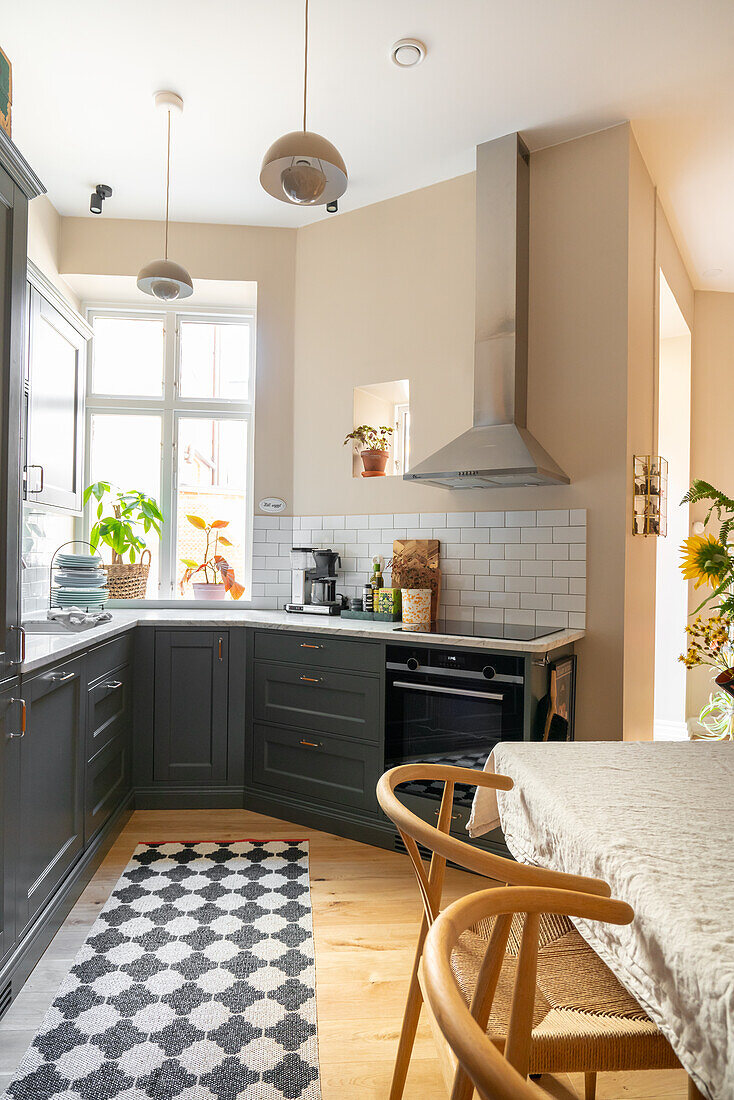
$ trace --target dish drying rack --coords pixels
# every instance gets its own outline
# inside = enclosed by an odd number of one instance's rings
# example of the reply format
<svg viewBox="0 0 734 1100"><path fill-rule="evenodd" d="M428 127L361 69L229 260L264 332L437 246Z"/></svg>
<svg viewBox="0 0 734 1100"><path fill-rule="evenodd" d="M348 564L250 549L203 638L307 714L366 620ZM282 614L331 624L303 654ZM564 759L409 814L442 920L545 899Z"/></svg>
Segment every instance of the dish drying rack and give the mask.
<svg viewBox="0 0 734 1100"><path fill-rule="evenodd" d="M80 545L86 548L91 554L91 548L89 542L84 540L68 540L57 547L52 555L49 568L49 609L63 610L62 605L53 603L53 576L54 564L56 557L60 551L71 545ZM77 606L82 610L88 613L103 610L103 606L96 604L91 607L80 602ZM107 585L102 586L108 591Z"/></svg>

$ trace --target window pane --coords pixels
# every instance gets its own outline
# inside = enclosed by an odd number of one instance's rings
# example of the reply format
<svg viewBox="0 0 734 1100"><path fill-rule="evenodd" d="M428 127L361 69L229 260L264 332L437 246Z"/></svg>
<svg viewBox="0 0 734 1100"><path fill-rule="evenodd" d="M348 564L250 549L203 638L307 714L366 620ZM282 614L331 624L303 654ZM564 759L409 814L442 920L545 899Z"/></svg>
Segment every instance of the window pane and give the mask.
<svg viewBox="0 0 734 1100"><path fill-rule="evenodd" d="M94 393L109 395L152 396L161 397L163 390L164 336L164 323L162 318L96 317L94 321L93 362L92 389Z"/></svg>
<svg viewBox="0 0 734 1100"><path fill-rule="evenodd" d="M162 420L160 416L128 415L93 413L91 417L90 461L91 481L105 480L124 492L135 489L155 498L160 507L160 472ZM154 531L144 534L141 526L140 534L150 550L152 559L147 588L147 598L157 598L160 572L160 542ZM101 546L101 552L106 562L111 561L111 549Z"/></svg>
<svg viewBox="0 0 734 1100"><path fill-rule="evenodd" d="M201 565L206 557L207 537L205 532L191 524L186 517L190 515L199 516L207 525L216 520L226 521L226 527L219 529L220 534L227 542L219 544L218 551L235 571L236 580L243 583L245 564L247 460L248 452L247 422L242 420L186 417L178 421L178 520L176 566L179 580L185 569L181 559L190 559ZM193 591L189 583L183 593L177 588L178 595L191 600ZM214 555L215 531L209 536L209 559ZM205 582L204 573L199 573L193 583ZM210 571L205 580L213 582L216 575Z"/></svg>
<svg viewBox="0 0 734 1100"><path fill-rule="evenodd" d="M219 323L182 320L180 326L180 395L187 398L214 398L247 401L249 394L250 358L250 326L245 323Z"/></svg>

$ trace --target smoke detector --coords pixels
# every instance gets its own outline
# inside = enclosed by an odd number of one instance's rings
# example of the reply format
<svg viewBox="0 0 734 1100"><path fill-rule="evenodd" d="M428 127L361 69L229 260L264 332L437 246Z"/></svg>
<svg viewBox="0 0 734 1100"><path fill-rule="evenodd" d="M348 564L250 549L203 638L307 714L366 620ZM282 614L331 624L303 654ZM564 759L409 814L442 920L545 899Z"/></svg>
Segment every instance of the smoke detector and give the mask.
<svg viewBox="0 0 734 1100"><path fill-rule="evenodd" d="M425 57L427 52L425 44L418 39L410 38L403 38L394 43L390 52L391 59L395 65L401 68L407 68L414 67L421 63Z"/></svg>

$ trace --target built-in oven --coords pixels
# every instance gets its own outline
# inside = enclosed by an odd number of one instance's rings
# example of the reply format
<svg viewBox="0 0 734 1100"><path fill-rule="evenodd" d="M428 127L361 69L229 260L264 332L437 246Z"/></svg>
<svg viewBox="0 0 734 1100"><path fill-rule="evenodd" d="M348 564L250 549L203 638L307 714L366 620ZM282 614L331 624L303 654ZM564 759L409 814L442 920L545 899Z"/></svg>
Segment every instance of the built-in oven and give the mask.
<svg viewBox="0 0 734 1100"><path fill-rule="evenodd" d="M386 697L385 754L387 767L416 762L443 763L482 770L490 752L499 741L522 740L524 704L524 659L513 655L433 647L388 646L386 658ZM436 800L441 798L442 784L426 781L401 787L404 792ZM454 805L470 806L474 787L456 785Z"/></svg>

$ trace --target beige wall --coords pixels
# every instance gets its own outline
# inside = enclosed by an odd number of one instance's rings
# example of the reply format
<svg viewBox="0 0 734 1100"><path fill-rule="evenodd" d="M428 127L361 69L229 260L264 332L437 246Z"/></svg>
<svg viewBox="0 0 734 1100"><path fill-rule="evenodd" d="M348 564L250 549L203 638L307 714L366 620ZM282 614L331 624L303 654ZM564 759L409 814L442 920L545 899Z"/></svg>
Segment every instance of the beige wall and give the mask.
<svg viewBox="0 0 734 1100"><path fill-rule="evenodd" d="M33 199L29 206L28 237L28 257L46 276L73 307L79 311L80 303L73 291L61 276L59 266L60 229L62 220L54 207L45 194Z"/></svg>
<svg viewBox="0 0 734 1100"><path fill-rule="evenodd" d="M296 231L290 229L183 223L171 225L171 254L188 268L193 278L258 282L258 308L255 464L255 500L271 494L286 499L290 514L293 502L293 362ZM70 274L120 275L135 276L143 265L161 253L163 227L157 222L102 218L62 218L59 257L62 272Z"/></svg>
<svg viewBox="0 0 734 1100"><path fill-rule="evenodd" d="M734 498L734 437L721 410L722 401L726 405L734 377L734 293L706 292L695 293L695 325L693 339L691 464L691 477L704 479ZM690 672L687 705L688 717L697 716L708 699L711 688L711 677L704 668ZM705 504L691 506L691 521L704 520L706 511ZM689 608L692 612L703 599L701 588L695 592L691 588ZM716 533L716 518L710 530Z"/></svg>

